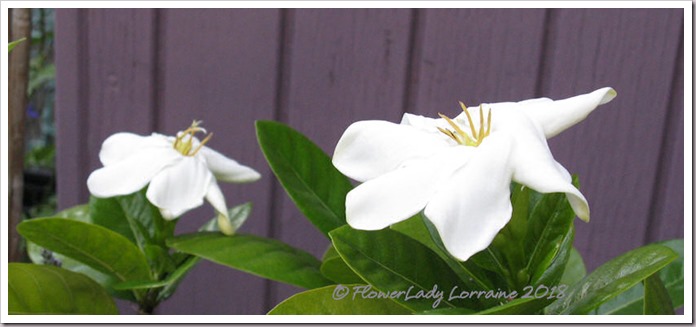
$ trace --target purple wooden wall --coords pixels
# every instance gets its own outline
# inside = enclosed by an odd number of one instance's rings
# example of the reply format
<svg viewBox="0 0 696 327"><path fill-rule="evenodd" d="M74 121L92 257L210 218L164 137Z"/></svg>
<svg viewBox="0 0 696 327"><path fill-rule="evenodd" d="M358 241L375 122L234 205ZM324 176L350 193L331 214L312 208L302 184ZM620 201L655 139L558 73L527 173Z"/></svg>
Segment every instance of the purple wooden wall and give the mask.
<svg viewBox="0 0 696 327"><path fill-rule="evenodd" d="M57 10L56 24L58 179L58 198L61 209L87 201L86 177L100 166L97 155L102 140L116 131L173 133L202 118L207 129L216 133L209 145L259 170L265 178L251 185L228 185L223 188L229 205L253 200L255 210L242 232L275 237L320 256L329 242L301 216L274 178L255 142L254 119L281 120L301 131L330 153L345 128L353 121L371 119L398 121L405 111L433 116L438 112L456 112L458 99L470 104L545 96L559 99L610 85L618 91L617 99L599 109L582 124L549 141L556 159L581 177L582 188L591 205L594 220L587 225L578 220L576 242L590 269L625 251L652 241L683 237L683 11L676 9L416 9L260 9L192 10L170 9ZM159 314L261 314L298 290L204 262L188 276L176 295L160 307ZM211 207L205 206L180 223L180 232L191 231L213 213Z"/></svg>

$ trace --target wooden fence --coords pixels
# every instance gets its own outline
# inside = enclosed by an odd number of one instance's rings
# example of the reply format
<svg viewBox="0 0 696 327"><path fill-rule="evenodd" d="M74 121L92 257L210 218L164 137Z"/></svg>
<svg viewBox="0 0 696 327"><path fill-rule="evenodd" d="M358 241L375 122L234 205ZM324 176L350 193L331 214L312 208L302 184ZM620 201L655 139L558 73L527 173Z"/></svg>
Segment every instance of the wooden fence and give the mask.
<svg viewBox="0 0 696 327"><path fill-rule="evenodd" d="M204 9L59 9L56 17L58 196L60 208L87 202L86 177L99 166L98 153L102 140L116 131L176 133L198 118L215 134L210 146L262 172L264 179L250 185L226 185L223 189L229 205L254 201L254 212L242 232L278 238L320 256L329 242L299 213L272 175L255 141L254 120L280 120L301 131L330 154L344 129L354 121L369 119L397 121L405 111L431 116L439 112L456 114L458 99L472 105L481 102L511 101L543 96L560 99L610 85L618 91L618 97L592 114L585 122L548 141L556 159L579 177L593 213L590 224L577 221L576 246L584 256L590 269L625 251L652 241L683 237L684 223L683 161L684 133L683 83L683 11L679 9ZM184 281L177 294L160 307L158 314L261 314L297 290L204 261ZM180 223L179 232L191 231L213 214L211 207L205 206Z"/></svg>

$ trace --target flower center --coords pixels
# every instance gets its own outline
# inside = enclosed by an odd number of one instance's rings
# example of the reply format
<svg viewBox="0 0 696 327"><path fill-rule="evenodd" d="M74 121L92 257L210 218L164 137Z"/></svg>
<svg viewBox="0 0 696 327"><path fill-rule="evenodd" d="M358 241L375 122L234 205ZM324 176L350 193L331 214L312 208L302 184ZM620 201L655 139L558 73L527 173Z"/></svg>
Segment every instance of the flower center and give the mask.
<svg viewBox="0 0 696 327"><path fill-rule="evenodd" d="M438 130L452 139L460 145L472 146L476 147L480 145L485 137L489 136L491 129L491 111L489 107L486 121L484 126L484 117L482 105L479 108L479 130L477 131L467 107L461 102L459 102L460 105L467 118L469 124L471 135L467 134L457 123L448 117L440 113L439 116L447 121L453 130L438 127Z"/></svg>
<svg viewBox="0 0 696 327"><path fill-rule="evenodd" d="M199 150L210 140L214 133L211 133L201 141L195 149L193 149L194 134L200 132L207 134L207 131L203 128L198 126L203 122L194 120L189 128L185 130L178 133L175 140L173 144L174 149L186 156L192 156L196 155Z"/></svg>

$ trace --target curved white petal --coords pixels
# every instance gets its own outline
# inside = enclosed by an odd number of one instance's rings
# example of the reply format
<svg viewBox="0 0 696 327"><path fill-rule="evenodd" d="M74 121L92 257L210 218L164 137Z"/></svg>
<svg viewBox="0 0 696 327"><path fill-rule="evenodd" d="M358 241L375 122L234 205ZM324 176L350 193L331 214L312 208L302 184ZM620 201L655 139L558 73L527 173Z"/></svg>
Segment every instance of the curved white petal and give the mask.
<svg viewBox="0 0 696 327"><path fill-rule="evenodd" d="M595 108L612 100L617 94L611 87L605 87L589 93L561 100L548 102L534 101L527 103L521 101L520 108L526 114L542 128L547 139L556 135L586 118Z"/></svg>
<svg viewBox="0 0 696 327"><path fill-rule="evenodd" d="M543 136L532 133L518 132L515 136L513 149L510 159L513 169L513 180L529 187L537 192L546 193L550 193L561 192L566 194L573 209L580 219L584 221L589 221L589 206L584 196L572 184L572 180L571 176L563 166L554 159Z"/></svg>
<svg viewBox="0 0 696 327"><path fill-rule="evenodd" d="M215 179L211 179L211 183L210 184L207 192L205 198L213 207L217 212L226 216L228 215L228 210L224 196L220 188Z"/></svg>
<svg viewBox="0 0 696 327"><path fill-rule="evenodd" d="M87 185L90 192L94 196L102 198L130 194L144 188L158 172L169 165L175 163L183 157L172 148L152 148L150 149L142 149L109 165L102 168L98 169L91 173L87 180Z"/></svg>
<svg viewBox="0 0 696 327"><path fill-rule="evenodd" d="M204 146L200 151L200 152L205 158L207 165L210 170L218 180L225 182L242 183L257 181L261 176L258 172L251 168L240 164L236 161L223 155L220 153L210 148Z"/></svg>
<svg viewBox="0 0 696 327"><path fill-rule="evenodd" d="M451 128L445 120L441 118L432 118L413 114L405 113L402 117L401 125L405 125L414 127L425 132L432 133L445 136L437 129L438 127L443 128Z"/></svg>
<svg viewBox="0 0 696 327"><path fill-rule="evenodd" d="M348 193L346 200L346 215L348 224L355 229L368 230L378 230L413 216L424 208L432 196L447 180L455 170L466 162L471 149L466 147L452 147L425 160L413 161L408 165L363 183Z"/></svg>
<svg viewBox="0 0 696 327"><path fill-rule="evenodd" d="M217 215L217 221L221 232L226 235L233 235L235 232L235 228L232 224L229 219L228 212L225 200L222 192L217 182L213 179L208 190L208 192L205 197L208 202L213 206L216 211Z"/></svg>
<svg viewBox="0 0 696 327"><path fill-rule="evenodd" d="M510 201L511 168L507 157L510 152L511 142L508 135L492 134L474 151L471 159L462 167L455 172L453 178L440 188L425 208L424 214L435 226L448 252L460 260L465 261L478 252L487 248L497 234L511 218L512 208Z"/></svg>
<svg viewBox="0 0 696 327"><path fill-rule="evenodd" d="M339 171L351 178L362 182L376 177L396 169L404 162L410 159L426 158L450 145L437 135L425 132L407 125L402 125L381 121L360 121L351 125L344 133L336 146L332 162Z"/></svg>
<svg viewBox="0 0 696 327"><path fill-rule="evenodd" d="M213 176L203 161L193 157L183 157L180 161L175 164L164 169L152 178L146 194L149 201L156 206L166 210L168 214L165 218L172 219L177 217L189 210L199 206L203 203L203 198L208 192Z"/></svg>
<svg viewBox="0 0 696 327"><path fill-rule="evenodd" d="M172 147L172 145L165 136L153 133L151 136L143 136L131 133L121 132L109 136L103 143L99 154L99 158L103 165L107 166L124 159L136 152L145 148L156 147L166 148L167 147Z"/></svg>

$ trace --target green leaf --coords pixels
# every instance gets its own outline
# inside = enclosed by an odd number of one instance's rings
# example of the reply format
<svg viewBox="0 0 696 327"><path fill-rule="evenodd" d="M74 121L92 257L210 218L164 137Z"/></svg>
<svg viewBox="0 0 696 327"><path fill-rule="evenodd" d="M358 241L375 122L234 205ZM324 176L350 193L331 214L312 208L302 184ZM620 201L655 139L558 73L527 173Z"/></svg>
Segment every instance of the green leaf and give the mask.
<svg viewBox="0 0 696 327"><path fill-rule="evenodd" d="M102 287L86 276L63 269L51 266L17 263L8 263L8 314L118 314L118 310L112 299Z"/></svg>
<svg viewBox="0 0 696 327"><path fill-rule="evenodd" d="M15 47L21 43L26 40L26 38L22 38L15 41L10 42L8 45L8 53L12 51Z"/></svg>
<svg viewBox="0 0 696 327"><path fill-rule="evenodd" d="M567 262L565 270L562 276L560 281L560 285L566 285L571 286L578 282L587 275L587 271L582 257L580 253L573 247L570 252L569 258Z"/></svg>
<svg viewBox="0 0 696 327"><path fill-rule="evenodd" d="M210 261L266 278L306 288L315 288L331 284L320 272L320 262L310 254L279 241L251 235L241 235L228 236L218 233L202 232L177 237L169 241L168 245L178 251L195 255Z"/></svg>
<svg viewBox="0 0 696 327"><path fill-rule="evenodd" d="M228 210L228 216L231 224L234 228L235 231L238 231L247 219L252 211L253 206L251 202L247 202L240 205L238 205ZM198 231L216 232L220 231L217 221L217 217L214 217L198 229L200 230Z"/></svg>
<svg viewBox="0 0 696 327"><path fill-rule="evenodd" d="M47 249L57 252L86 264L98 271L116 278L120 281L135 280L148 280L150 276L146 259L134 244L119 234L100 226L85 223L61 218L39 218L25 221L19 224L17 228L20 234L27 239Z"/></svg>
<svg viewBox="0 0 696 327"><path fill-rule="evenodd" d="M332 230L345 224L345 197L352 188L351 182L334 167L329 156L302 134L283 124L271 121L256 121L256 127L258 142L272 170L289 196L303 214L322 232L327 235Z"/></svg>
<svg viewBox="0 0 696 327"><path fill-rule="evenodd" d="M179 265L177 269L168 276L165 281L167 282L163 289L159 293L157 301L160 302L170 297L174 293L178 286L191 269L195 267L200 260L200 258L196 256L191 255Z"/></svg>
<svg viewBox="0 0 696 327"><path fill-rule="evenodd" d="M333 246L331 245L323 256L322 263L320 269L321 272L324 276L333 281L340 284L359 284L364 282L359 276L355 274L343 260Z"/></svg>
<svg viewBox="0 0 696 327"><path fill-rule="evenodd" d="M93 224L99 225L122 235L133 243L141 245L137 242L123 211L118 202L115 198L98 198L91 195L89 202L89 210L91 218Z"/></svg>
<svg viewBox="0 0 696 327"><path fill-rule="evenodd" d="M28 256L33 263L40 264L58 265L60 267L78 273L84 274L106 289L111 295L126 300L135 301L134 295L130 292L118 291L114 290L112 286L119 282L116 278L98 271L85 264L56 252L48 250L28 240L26 245ZM91 223L91 218L89 210L89 205L80 205L66 209L55 214L56 217L79 221L87 223Z"/></svg>
<svg viewBox="0 0 696 327"><path fill-rule="evenodd" d="M564 193L551 193L542 195L531 209L528 220L528 228L526 240L525 251L529 256L526 268L530 275L529 285L539 285L541 278L544 274L547 283L551 280L559 281L566 266L558 266L556 270L551 273L550 267L561 250L568 231L572 228L575 215ZM573 177L573 184L578 185L577 178Z"/></svg>
<svg viewBox="0 0 696 327"><path fill-rule="evenodd" d="M673 315L675 312L671 300L667 291L659 276L657 274L653 274L644 280L644 285L645 289L643 313L646 315Z"/></svg>
<svg viewBox="0 0 696 327"><path fill-rule="evenodd" d="M679 308L683 306L684 300L684 292L683 288L684 284L684 244L683 240L672 240L656 243L669 247L680 256L658 272L658 273L670 296L674 308ZM629 314L638 315L643 314L643 302L644 290L643 285L640 283L630 289L622 293L603 304L597 310L597 314Z"/></svg>
<svg viewBox="0 0 696 327"><path fill-rule="evenodd" d="M535 314L539 312L550 303L550 300L543 298L537 298L531 297L529 298L517 298L505 304L495 307L476 313L479 315L516 315Z"/></svg>
<svg viewBox="0 0 696 327"><path fill-rule="evenodd" d="M270 315L288 315L299 314L306 315L310 314L315 315L399 315L409 314L410 311L391 300L383 298L365 298L362 291L354 292L369 287L365 285L352 284L350 285L332 285L302 292L294 295L281 302L268 313Z"/></svg>
<svg viewBox="0 0 696 327"><path fill-rule="evenodd" d="M424 245L437 254L441 259L445 261L448 265L458 276L462 287L471 290L488 290L493 289L496 284L490 273L483 270L473 263L473 261L461 262L449 254L445 249L433 225L425 218L421 212L413 217L398 223L391 226L391 229L403 234L415 240ZM493 306L497 304L493 299L479 299L487 306Z"/></svg>
<svg viewBox="0 0 696 327"><path fill-rule="evenodd" d="M536 286L540 286L542 285L551 287L554 286L560 286L559 283L565 270L572 250L572 246L574 238L574 227L571 225L569 230L568 230L558 246L558 251L554 256L545 271L534 281L529 285Z"/></svg>
<svg viewBox="0 0 696 327"><path fill-rule="evenodd" d="M73 272L80 273L90 278L106 289L110 295L123 299L131 301L136 301L133 293L126 291L117 291L112 286L120 282L117 278L94 269L89 266L71 258L63 255L59 253L48 250L32 242L27 241L27 253L32 262L36 264L49 265L54 265Z"/></svg>
<svg viewBox="0 0 696 327"><path fill-rule="evenodd" d="M397 232L387 229L376 231L363 231L353 230L347 225L333 231L329 234L336 250L353 271L375 288L384 292L403 291L412 295L433 291L448 291L454 289L459 283L458 277L440 257L425 246L416 241ZM415 311L419 311L433 309L434 302L432 298L416 298L406 299L408 294L395 300ZM445 297L439 304L450 307L461 306L471 306L480 307L479 303L472 299L449 301Z"/></svg>
<svg viewBox="0 0 696 327"><path fill-rule="evenodd" d="M631 287L661 269L677 257L676 253L667 247L653 244L637 248L609 261L601 266L567 291L564 297L553 303L548 308L548 313L555 314L586 314L608 300Z"/></svg>

